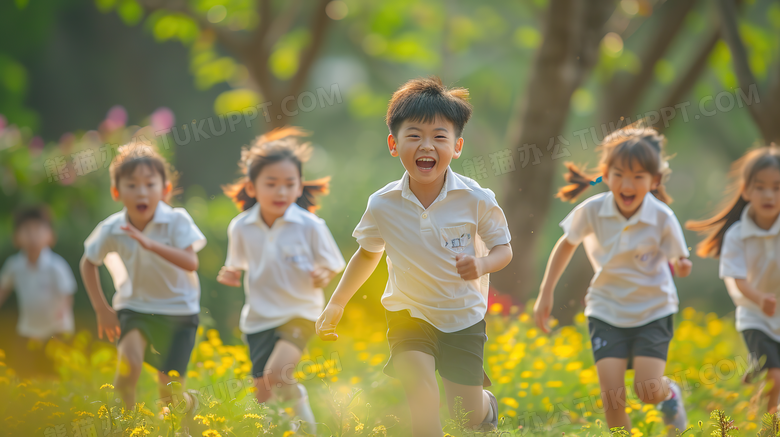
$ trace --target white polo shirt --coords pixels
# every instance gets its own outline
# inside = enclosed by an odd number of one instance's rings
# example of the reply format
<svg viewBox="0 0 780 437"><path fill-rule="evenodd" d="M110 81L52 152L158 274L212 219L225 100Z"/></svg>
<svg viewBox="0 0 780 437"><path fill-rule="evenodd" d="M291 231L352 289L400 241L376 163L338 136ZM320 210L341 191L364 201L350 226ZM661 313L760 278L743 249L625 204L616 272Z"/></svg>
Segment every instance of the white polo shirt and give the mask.
<svg viewBox="0 0 780 437"><path fill-rule="evenodd" d="M768 231L757 226L749 214L751 204L742 211L741 219L732 225L725 233L720 258L720 277L725 281L728 291L736 306L736 320L737 330L741 332L750 329L760 330L776 341L780 342L780 311L776 311L775 315L771 317L766 316L758 305L743 295L736 285L735 279L746 279L750 285L760 292L774 294L780 301L780 218L776 220Z"/></svg>
<svg viewBox="0 0 780 437"><path fill-rule="evenodd" d="M20 252L8 258L0 271L0 286L5 289L15 289L19 307L18 334L25 337L43 339L58 333L72 332L74 328L73 310L68 298L76 292L76 283L71 268L63 258L46 247L41 252L35 264L31 265L25 253Z"/></svg>
<svg viewBox="0 0 780 437"><path fill-rule="evenodd" d="M409 175L406 171L401 179L387 185L369 197L367 208L353 235L364 250L375 252L386 250L389 278L381 300L385 308L391 311L410 310L412 317L423 319L441 331L449 333L467 328L482 320L487 310L489 275L470 281L463 280L457 272L455 256L460 252L478 257L486 256L494 246L509 243L511 239L506 219L491 190L481 187L473 180L455 173L448 167L441 193L426 210L409 188Z"/></svg>
<svg viewBox="0 0 780 437"><path fill-rule="evenodd" d="M128 224L126 207L99 223L85 242L85 254L88 260L96 265L105 264L111 274L116 292L113 298L113 309L126 309L149 314L180 315L191 315L200 313L200 285L197 273L184 270L153 252L144 249L120 227ZM182 249L192 246L196 253L206 245L206 239L184 208L173 208L164 202L159 201L152 220L141 232L156 242Z"/></svg>
<svg viewBox="0 0 780 437"><path fill-rule="evenodd" d="M638 327L677 312L679 302L676 289L668 262L690 256L679 222L671 209L650 193L646 194L641 206L629 220L619 212L613 193L607 192L591 197L580 204L560 223L569 242L576 245L582 243L595 272L587 292L585 314L617 327Z"/></svg>
<svg viewBox="0 0 780 437"><path fill-rule="evenodd" d="M311 273L315 268L324 268L337 273L344 269L345 261L324 220L295 204L290 205L282 216L269 228L260 216L260 205L258 203L234 218L228 228L228 251L225 265L245 271L244 279L245 303L242 309L239 326L243 333L251 334L280 326L294 318L304 318L315 322L324 307L323 289L315 287Z"/></svg>

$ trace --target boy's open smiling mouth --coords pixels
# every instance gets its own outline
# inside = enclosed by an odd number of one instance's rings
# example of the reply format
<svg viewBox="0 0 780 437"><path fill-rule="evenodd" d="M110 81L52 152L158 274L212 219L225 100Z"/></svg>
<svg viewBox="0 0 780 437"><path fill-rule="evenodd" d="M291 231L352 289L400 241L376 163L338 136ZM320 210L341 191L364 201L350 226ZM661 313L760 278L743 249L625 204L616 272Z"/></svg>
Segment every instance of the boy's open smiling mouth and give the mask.
<svg viewBox="0 0 780 437"><path fill-rule="evenodd" d="M620 194L620 197L624 205L628 206L631 205L636 197L636 195L630 195Z"/></svg>
<svg viewBox="0 0 780 437"><path fill-rule="evenodd" d="M148 205L144 203L140 203L136 205L136 210L141 213L145 212L148 208Z"/></svg>
<svg viewBox="0 0 780 437"><path fill-rule="evenodd" d="M421 157L416 160L416 164L419 171L424 172L428 172L432 170L436 163L435 159L431 157Z"/></svg>

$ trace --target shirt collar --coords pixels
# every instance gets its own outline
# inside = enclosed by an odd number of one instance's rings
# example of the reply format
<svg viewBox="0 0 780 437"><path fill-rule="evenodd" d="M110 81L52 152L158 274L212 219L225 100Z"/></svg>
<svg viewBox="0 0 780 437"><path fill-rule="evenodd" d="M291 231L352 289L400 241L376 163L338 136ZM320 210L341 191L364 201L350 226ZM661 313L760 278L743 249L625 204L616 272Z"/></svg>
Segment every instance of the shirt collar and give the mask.
<svg viewBox="0 0 780 437"><path fill-rule="evenodd" d="M744 239L751 237L758 237L775 236L780 234L780 218L776 219L774 223L769 230L765 230L759 227L750 216L749 211L753 206L749 203L743 210L741 216L741 237Z"/></svg>
<svg viewBox="0 0 780 437"><path fill-rule="evenodd" d="M626 219L619 210L616 205L614 196L612 192L608 190L599 212L599 217L614 217L625 220L630 224L634 224L640 221L650 225L657 225L657 216L651 204L655 199L650 197L654 197L651 193L647 192L639 209L630 219Z"/></svg>
<svg viewBox="0 0 780 437"><path fill-rule="evenodd" d="M52 254L50 247L46 247L42 248L37 260L36 261L36 266L38 267L47 265L50 261ZM29 259L25 251L21 249L20 253L23 261L25 265L29 265Z"/></svg>
<svg viewBox="0 0 780 437"><path fill-rule="evenodd" d="M151 221L148 223L170 223L173 216L173 208L162 200L158 202L158 203ZM129 222L127 215L127 207L123 207L120 217L115 224L112 230L113 234L122 234L126 233L121 229L122 226L126 226Z"/></svg>
<svg viewBox="0 0 780 437"><path fill-rule="evenodd" d="M300 206L293 202L286 210L281 219L287 222L302 224L304 223L303 214L304 210ZM260 205L258 201L248 211L248 216L245 223L263 223L260 219Z"/></svg>
<svg viewBox="0 0 780 437"><path fill-rule="evenodd" d="M463 190L472 191L470 187L460 179L456 173L448 165L445 175L445 182L439 195L434 201L434 202L445 199L449 191ZM397 191L401 191L402 198L418 203L419 201L411 190L409 185L410 183L410 175L406 170L403 177L392 186L385 194Z"/></svg>

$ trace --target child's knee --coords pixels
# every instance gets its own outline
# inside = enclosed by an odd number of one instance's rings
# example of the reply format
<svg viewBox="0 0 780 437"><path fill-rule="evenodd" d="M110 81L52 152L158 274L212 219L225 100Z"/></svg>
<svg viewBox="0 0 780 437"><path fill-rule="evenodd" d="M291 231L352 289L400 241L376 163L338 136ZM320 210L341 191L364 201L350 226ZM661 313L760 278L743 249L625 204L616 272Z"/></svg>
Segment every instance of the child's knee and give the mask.
<svg viewBox="0 0 780 437"><path fill-rule="evenodd" d="M663 378L652 378L639 382L635 382L634 387L637 397L642 403L649 404L658 404L666 399L667 391L663 388L665 387Z"/></svg>
<svg viewBox="0 0 780 437"><path fill-rule="evenodd" d="M774 391L780 391L780 368L770 368L767 372L767 381L773 385L769 388Z"/></svg>
<svg viewBox="0 0 780 437"><path fill-rule="evenodd" d="M119 379L125 380L136 381L140 376L143 366L143 358L130 355L122 355L119 357L118 374Z"/></svg>

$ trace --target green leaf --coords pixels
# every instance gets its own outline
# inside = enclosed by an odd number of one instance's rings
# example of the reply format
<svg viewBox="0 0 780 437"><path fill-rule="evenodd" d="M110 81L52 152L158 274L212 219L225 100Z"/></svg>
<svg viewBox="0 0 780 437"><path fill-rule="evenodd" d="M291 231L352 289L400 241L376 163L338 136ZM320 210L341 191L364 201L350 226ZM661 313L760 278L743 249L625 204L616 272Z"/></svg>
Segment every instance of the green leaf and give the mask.
<svg viewBox="0 0 780 437"><path fill-rule="evenodd" d="M26 7L29 2L29 0L15 0L15 1L17 8L21 10L22 9L26 8Z"/></svg>
<svg viewBox="0 0 780 437"><path fill-rule="evenodd" d="M118 6L117 11L121 19L129 26L133 26L139 23L143 16L143 8L134 0L122 0Z"/></svg>

